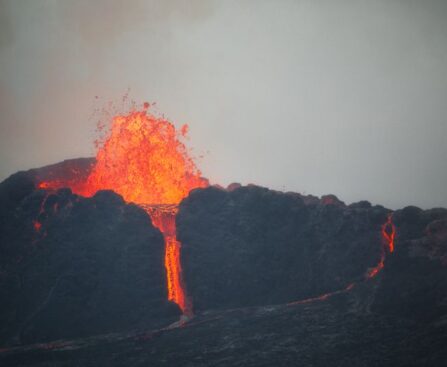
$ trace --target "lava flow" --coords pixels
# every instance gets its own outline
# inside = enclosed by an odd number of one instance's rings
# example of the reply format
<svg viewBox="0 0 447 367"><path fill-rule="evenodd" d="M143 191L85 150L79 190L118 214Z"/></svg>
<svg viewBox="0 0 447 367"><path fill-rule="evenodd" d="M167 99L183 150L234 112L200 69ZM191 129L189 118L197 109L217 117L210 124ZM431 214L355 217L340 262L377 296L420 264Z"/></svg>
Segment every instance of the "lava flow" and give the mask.
<svg viewBox="0 0 447 367"><path fill-rule="evenodd" d="M165 265L167 274L168 290L168 299L176 302L186 316L192 316L192 306L189 299L186 295L182 276L182 272L180 258L180 249L181 245L176 236L176 232L175 219L178 209L176 205L143 205L142 206L151 217L153 224L163 233L165 241Z"/></svg>
<svg viewBox="0 0 447 367"><path fill-rule="evenodd" d="M69 182L55 181L46 181L38 183L40 188L55 189L63 187L70 187L74 193L85 196L92 196L99 190L110 189L121 195L126 202L134 202L144 208L150 216L154 225L163 233L165 242L165 264L167 276L168 298L178 304L186 316L192 315L192 308L186 294L181 276L180 251L181 244L176 237L175 218L178 204L194 188L208 186L208 181L201 177L201 173L195 165L186 147L180 140L187 134L187 125L183 125L179 132L171 122L163 118L158 118L148 112L149 104L145 102L144 109L115 117L108 132L98 146L96 161L88 177Z"/></svg>
<svg viewBox="0 0 447 367"><path fill-rule="evenodd" d="M387 217L387 221L382 225L381 232L382 236L385 241L389 251L391 254L394 250L394 244L395 240L396 230L395 226L392 220L392 212ZM376 276L384 267L385 259L385 249L382 245L381 251L381 255L379 263L367 273L367 278L372 278Z"/></svg>
<svg viewBox="0 0 447 367"><path fill-rule="evenodd" d="M394 250L394 244L395 240L396 230L395 226L392 220L392 214L389 214L387 218L387 222L382 226L382 234L383 238L387 241L388 245L389 251L391 254Z"/></svg>
<svg viewBox="0 0 447 367"><path fill-rule="evenodd" d="M382 237L386 244L390 253L394 252L394 245L396 233L396 228L392 220L392 212L387 217L387 221L382 225L381 230ZM345 288L323 294L317 296L288 303L288 305L295 305L311 303L320 301L324 301L336 295L347 292L353 289L356 285L356 283L349 283ZM385 246L382 245L380 258L378 264L372 268L370 268L366 274L365 279L366 280L373 278L384 268L386 255Z"/></svg>

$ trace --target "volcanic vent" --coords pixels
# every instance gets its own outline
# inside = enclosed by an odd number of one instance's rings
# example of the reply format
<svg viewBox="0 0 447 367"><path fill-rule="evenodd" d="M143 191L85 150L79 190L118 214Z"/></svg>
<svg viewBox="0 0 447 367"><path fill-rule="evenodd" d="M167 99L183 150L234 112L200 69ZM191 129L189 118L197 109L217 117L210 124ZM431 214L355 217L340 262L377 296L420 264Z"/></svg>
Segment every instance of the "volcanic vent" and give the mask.
<svg viewBox="0 0 447 367"><path fill-rule="evenodd" d="M187 135L188 125L183 125L178 131L168 119L156 117L148 112L149 104L145 103L143 109L114 117L102 140L97 145L98 149L95 162L91 166L88 175L79 171L71 172L70 178L61 178L39 181L38 187L48 189L58 189L64 187L70 187L74 193L91 198L99 190L110 189L121 195L126 202L133 202L144 208L151 218L154 225L163 233L165 241L165 261L168 289L168 299L178 304L185 315L192 315L192 308L183 284L180 260L180 243L177 239L175 219L178 204L193 188L208 187L208 181L202 177L182 140Z"/></svg>

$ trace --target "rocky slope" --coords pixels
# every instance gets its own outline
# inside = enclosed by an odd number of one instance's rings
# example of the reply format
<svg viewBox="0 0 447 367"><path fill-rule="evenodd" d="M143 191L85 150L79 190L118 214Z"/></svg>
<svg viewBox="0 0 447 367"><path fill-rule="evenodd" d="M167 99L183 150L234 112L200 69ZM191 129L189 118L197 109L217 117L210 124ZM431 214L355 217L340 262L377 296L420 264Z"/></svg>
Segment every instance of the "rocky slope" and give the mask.
<svg viewBox="0 0 447 367"><path fill-rule="evenodd" d="M445 366L447 354L445 348L447 324L418 323L410 319L390 316L368 311L359 305L359 298L372 289L354 289L349 293L341 294L322 302L284 306L247 308L201 314L183 327L142 333L114 335L24 347L6 351L0 354L0 364L10 366L49 366L53 367L72 366L174 366L288 366L292 365L307 366L382 366L386 367L415 366Z"/></svg>
<svg viewBox="0 0 447 367"><path fill-rule="evenodd" d="M103 191L88 199L73 195L68 188L51 193L43 190L35 190L27 175L17 174L0 184L0 302L0 344L6 345L84 336L145 327L157 327L165 323L175 321L179 315L177 307L166 302L166 285L164 265L164 242L160 232L153 227L147 214L135 205L127 205L121 197L110 191Z"/></svg>
<svg viewBox="0 0 447 367"><path fill-rule="evenodd" d="M364 202L347 205L331 195L319 198L291 193L282 193L254 186L242 187L234 184L226 190L213 187L195 190L181 203L177 221L178 238L182 243L181 257L185 286L192 299L196 316L186 324L178 323L179 309L166 301L165 272L163 268L163 240L145 212L136 206L127 204L114 192L101 192L89 199L79 197L64 189L52 192L36 189L36 183L43 179L56 179L59 173L69 168L74 180L88 172L89 160L79 162L85 170L77 169L75 161L15 175L0 185L0 366L140 366L144 365L187 366L445 366L447 358L447 210L409 207L393 212L392 219L397 231L392 253L382 233L390 210ZM377 267L384 258L383 268Z"/></svg>
<svg viewBox="0 0 447 367"><path fill-rule="evenodd" d="M382 273L380 286L375 295L372 310L383 314L414 319L419 322L428 323L433 322L441 324L447 324L447 210L440 208L425 211L415 207L408 207L394 212L393 219L397 228L397 235L395 251L388 259Z"/></svg>
<svg viewBox="0 0 447 367"><path fill-rule="evenodd" d="M354 282L362 281L379 262L384 243L380 230L390 211L380 206L372 207L367 201L347 206L332 195L316 201L293 193L282 193L254 186L227 191L212 187L194 191L182 202L180 212L177 218L178 237L182 243L182 257L185 281L189 292L193 299L196 310L276 304L312 297L344 288Z"/></svg>

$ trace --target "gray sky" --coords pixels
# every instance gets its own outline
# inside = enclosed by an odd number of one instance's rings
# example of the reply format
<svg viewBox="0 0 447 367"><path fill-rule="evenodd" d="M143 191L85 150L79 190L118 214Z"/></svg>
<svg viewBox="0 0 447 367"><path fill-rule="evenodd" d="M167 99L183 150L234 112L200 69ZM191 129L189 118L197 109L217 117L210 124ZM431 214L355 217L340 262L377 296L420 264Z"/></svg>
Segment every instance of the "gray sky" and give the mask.
<svg viewBox="0 0 447 367"><path fill-rule="evenodd" d="M347 202L365 199L393 208L411 204L423 207L447 206L447 0L259 1L218 1L12 0L0 1L0 180L19 170L57 162L65 159L92 155L95 123L92 113L110 101L118 101L130 87L130 96L138 102L155 101L160 111L179 125L190 124L190 144L198 154L210 151L198 164L211 182L225 185L232 182L255 183L276 189L320 195L332 193Z"/></svg>

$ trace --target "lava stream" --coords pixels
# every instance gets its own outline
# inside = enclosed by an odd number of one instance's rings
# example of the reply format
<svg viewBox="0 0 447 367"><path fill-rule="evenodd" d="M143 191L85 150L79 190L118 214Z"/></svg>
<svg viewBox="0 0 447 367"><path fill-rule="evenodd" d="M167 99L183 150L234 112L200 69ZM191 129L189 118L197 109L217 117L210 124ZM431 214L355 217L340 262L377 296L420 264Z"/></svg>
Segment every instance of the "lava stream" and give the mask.
<svg viewBox="0 0 447 367"><path fill-rule="evenodd" d="M395 226L392 220L392 214L387 215L387 222L383 224L382 229L382 234L383 238L387 241L388 245L389 251L391 254L394 250L394 244L395 240L396 230Z"/></svg>
<svg viewBox="0 0 447 367"><path fill-rule="evenodd" d="M382 236L386 243L389 252L392 253L394 250L394 245L396 233L396 228L392 220L392 212L387 217L387 221L383 224L381 228L381 232ZM381 255L379 263L367 273L367 278L372 278L376 276L384 267L385 260L386 254L384 246L381 246Z"/></svg>
<svg viewBox="0 0 447 367"><path fill-rule="evenodd" d="M163 234L165 245L165 265L167 277L168 295L168 299L178 304L185 316L191 317L193 313L192 310L192 305L187 295L182 276L182 271L180 257L180 252L181 244L176 237L176 229L175 218L178 211L178 207L174 205L146 205L142 204L141 206L150 216L154 226L158 228Z"/></svg>
<svg viewBox="0 0 447 367"><path fill-rule="evenodd" d="M388 249L391 254L394 250L394 245L396 234L396 228L392 220L392 212L387 217L387 221L383 224L381 228L381 232L383 239L386 243ZM292 305L305 304L320 301L324 301L338 294L344 293L349 291L353 289L356 285L356 283L351 283L342 289L301 300L295 301L288 303L288 305ZM386 254L384 246L382 244L381 249L381 253L379 261L377 265L369 270L366 274L365 280L373 278L384 268Z"/></svg>

